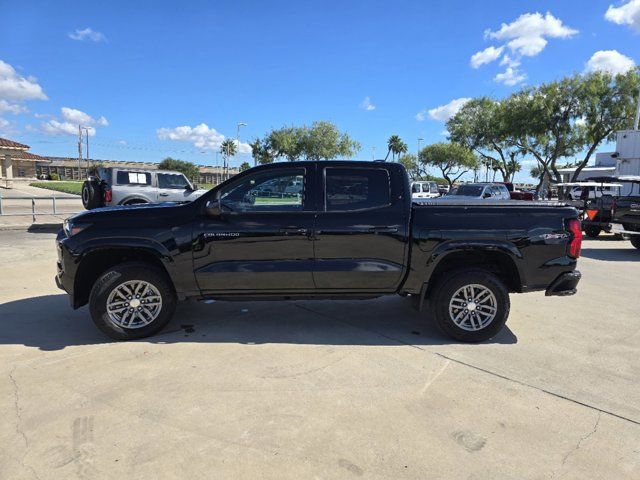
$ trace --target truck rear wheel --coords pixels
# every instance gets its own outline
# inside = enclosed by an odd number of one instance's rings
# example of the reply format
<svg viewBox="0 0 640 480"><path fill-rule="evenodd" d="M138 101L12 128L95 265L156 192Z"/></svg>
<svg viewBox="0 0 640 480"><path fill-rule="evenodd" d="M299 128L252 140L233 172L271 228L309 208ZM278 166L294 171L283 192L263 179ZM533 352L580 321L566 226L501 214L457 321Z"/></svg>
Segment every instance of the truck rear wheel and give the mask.
<svg viewBox="0 0 640 480"><path fill-rule="evenodd" d="M116 340L129 340L147 337L159 332L170 320L176 308L176 296L170 281L164 272L146 263L132 262L114 266L101 275L94 285L90 294L89 305L92 318L97 327L108 336Z"/></svg>
<svg viewBox="0 0 640 480"><path fill-rule="evenodd" d="M508 292L502 281L495 275L485 270L473 268L469 269L457 270L449 274L436 285L431 297L431 311L436 324L444 333L457 340L465 342L479 342L492 338L503 328L509 315L510 305Z"/></svg>
<svg viewBox="0 0 640 480"><path fill-rule="evenodd" d="M102 205L102 190L99 182L94 180L87 180L83 183L81 192L82 202L85 209L89 210L101 207Z"/></svg>
<svg viewBox="0 0 640 480"><path fill-rule="evenodd" d="M630 235L630 239L631 243L636 249L640 249L640 235Z"/></svg>

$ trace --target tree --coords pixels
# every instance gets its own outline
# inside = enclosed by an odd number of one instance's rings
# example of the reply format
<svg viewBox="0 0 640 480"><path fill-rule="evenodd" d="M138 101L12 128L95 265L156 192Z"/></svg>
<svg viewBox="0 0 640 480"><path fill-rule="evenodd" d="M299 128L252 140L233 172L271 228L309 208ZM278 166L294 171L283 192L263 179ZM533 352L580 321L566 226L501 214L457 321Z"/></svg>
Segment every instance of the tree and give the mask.
<svg viewBox="0 0 640 480"><path fill-rule="evenodd" d="M261 141L257 139L251 144L255 159L261 163L269 163L278 158L285 158L291 162L302 158L309 160L328 160L340 157L353 157L360 149L360 144L352 139L345 133L340 132L333 123L322 121L316 121L311 126L293 127L284 127L270 131Z"/></svg>
<svg viewBox="0 0 640 480"><path fill-rule="evenodd" d="M419 159L420 163L438 168L441 172L443 177L450 186L464 174L478 167L478 159L470 149L463 145L454 142L448 143L440 142L425 147L419 153Z"/></svg>
<svg viewBox="0 0 640 480"><path fill-rule="evenodd" d="M582 78L576 93L579 100L579 118L573 125L578 132L580 146L586 151L583 158L579 161L570 181L574 183L600 144L605 140L612 141L616 131L631 127L637 103L637 95L640 82L637 69L633 69L624 74L613 75L605 72L595 72Z"/></svg>
<svg viewBox="0 0 640 480"><path fill-rule="evenodd" d="M172 157L167 157L159 163L158 168L162 170L172 170L177 171L183 173L186 177L192 181L197 181L199 176L199 169L194 163L186 161L170 158Z"/></svg>
<svg viewBox="0 0 640 480"><path fill-rule="evenodd" d="M271 163L275 160L274 159L268 146L264 140L257 138L250 144L252 151L252 156L254 160L254 165L261 165Z"/></svg>
<svg viewBox="0 0 640 480"><path fill-rule="evenodd" d="M229 161L228 163L229 158L235 155L237 151L236 141L231 139L226 139L221 143L220 150L223 157L223 174L228 173Z"/></svg>
<svg viewBox="0 0 640 480"><path fill-rule="evenodd" d="M388 158L389 154L392 154L392 161L395 161L395 156L408 152L408 147L406 143L397 135L393 135L389 137L387 144L388 148L387 156L386 154L385 158L385 162Z"/></svg>
<svg viewBox="0 0 640 480"><path fill-rule="evenodd" d="M415 155L411 154L404 154L398 158L398 162L404 166L408 173L410 178L415 179L419 177L420 175L418 159Z"/></svg>
<svg viewBox="0 0 640 480"><path fill-rule="evenodd" d="M508 112L503 102L499 102L486 97L469 100L447 123L447 128L451 141L464 145L479 154L488 174L489 170L500 171L504 181L509 181L518 159L524 152L514 139L507 116Z"/></svg>
<svg viewBox="0 0 640 480"><path fill-rule="evenodd" d="M247 162L245 161L240 165L239 170L241 172L242 172L251 168L250 164Z"/></svg>
<svg viewBox="0 0 640 480"><path fill-rule="evenodd" d="M324 121L312 122L311 127L302 127L301 138L302 153L305 158L309 160L328 160L340 157L347 158L354 156L361 148L359 143L351 139L348 134L340 132L334 124Z"/></svg>

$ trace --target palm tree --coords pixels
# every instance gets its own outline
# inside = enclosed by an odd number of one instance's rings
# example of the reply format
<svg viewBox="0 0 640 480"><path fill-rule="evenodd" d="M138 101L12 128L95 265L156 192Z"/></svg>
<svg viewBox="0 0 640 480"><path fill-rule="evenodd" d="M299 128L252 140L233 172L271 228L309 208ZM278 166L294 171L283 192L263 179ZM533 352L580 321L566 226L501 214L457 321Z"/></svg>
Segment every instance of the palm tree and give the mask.
<svg viewBox="0 0 640 480"><path fill-rule="evenodd" d="M236 154L237 148L235 140L229 139L225 139L221 144L220 148L220 152L223 157L223 175L228 172L228 159Z"/></svg>
<svg viewBox="0 0 640 480"><path fill-rule="evenodd" d="M384 161L388 159L389 154L392 154L392 161L395 161L395 156L400 155L408 151L408 147L406 143L402 141L398 135L393 135L389 137L387 144L388 146L388 151Z"/></svg>

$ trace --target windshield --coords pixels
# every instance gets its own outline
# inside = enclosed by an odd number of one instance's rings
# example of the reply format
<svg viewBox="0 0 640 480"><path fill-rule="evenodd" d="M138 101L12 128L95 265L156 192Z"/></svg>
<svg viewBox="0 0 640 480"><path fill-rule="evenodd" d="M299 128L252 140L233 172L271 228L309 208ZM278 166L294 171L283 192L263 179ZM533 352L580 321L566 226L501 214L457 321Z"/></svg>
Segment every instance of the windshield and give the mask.
<svg viewBox="0 0 640 480"><path fill-rule="evenodd" d="M479 185L461 185L456 191L455 195L462 196L480 196L485 186Z"/></svg>

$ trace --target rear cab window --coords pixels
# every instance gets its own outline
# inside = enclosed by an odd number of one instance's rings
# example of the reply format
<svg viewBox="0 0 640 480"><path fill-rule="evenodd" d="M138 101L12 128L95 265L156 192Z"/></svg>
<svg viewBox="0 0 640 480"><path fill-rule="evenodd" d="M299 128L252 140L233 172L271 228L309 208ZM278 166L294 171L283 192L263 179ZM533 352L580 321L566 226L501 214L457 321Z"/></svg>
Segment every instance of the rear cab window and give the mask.
<svg viewBox="0 0 640 480"><path fill-rule="evenodd" d="M324 203L325 211L348 211L380 208L391 205L391 196L390 177L387 169L368 169L329 167L325 169L325 199Z"/></svg>

